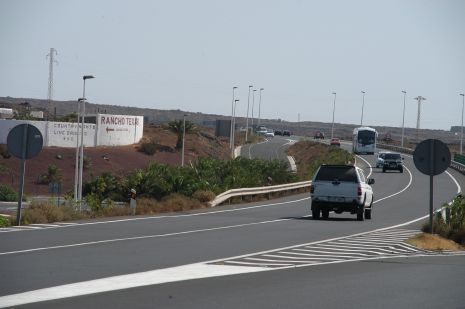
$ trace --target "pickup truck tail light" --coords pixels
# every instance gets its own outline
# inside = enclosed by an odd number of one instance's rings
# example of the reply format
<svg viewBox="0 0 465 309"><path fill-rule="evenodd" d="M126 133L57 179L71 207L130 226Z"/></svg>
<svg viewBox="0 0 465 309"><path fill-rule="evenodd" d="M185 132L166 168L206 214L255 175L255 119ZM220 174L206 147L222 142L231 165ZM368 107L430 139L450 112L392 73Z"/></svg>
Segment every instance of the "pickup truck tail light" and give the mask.
<svg viewBox="0 0 465 309"><path fill-rule="evenodd" d="M361 196L362 194L362 187L360 186L358 186L357 192L358 196Z"/></svg>

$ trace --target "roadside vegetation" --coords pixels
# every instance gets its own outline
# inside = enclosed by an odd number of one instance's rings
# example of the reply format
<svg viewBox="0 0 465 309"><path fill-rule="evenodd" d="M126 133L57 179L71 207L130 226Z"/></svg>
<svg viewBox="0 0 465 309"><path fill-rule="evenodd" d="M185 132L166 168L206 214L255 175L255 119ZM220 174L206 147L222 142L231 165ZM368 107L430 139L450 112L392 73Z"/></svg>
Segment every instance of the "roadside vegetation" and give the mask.
<svg viewBox="0 0 465 309"><path fill-rule="evenodd" d="M44 203L34 203L22 214L22 224L47 223L51 222L84 219L99 217L132 215L132 210L128 206L130 189L135 189L138 195L137 202L136 215L151 214L178 211L184 211L209 207L207 203L220 193L235 188L274 185L296 181L296 175L289 171L286 162L277 160L272 161L255 159L251 160L241 157L227 161L211 158L200 158L185 167L173 166L156 163L152 163L145 169L138 169L123 177L110 173L105 173L84 184L83 193L88 209L79 212L78 207L68 206L56 207L56 198ZM118 205L114 201L125 201L125 206ZM68 205L72 205L72 196L68 195ZM9 219L8 225L14 224L14 216Z"/></svg>
<svg viewBox="0 0 465 309"><path fill-rule="evenodd" d="M300 180L310 180L318 167L322 164L341 164L354 163L354 158L353 154L337 147L311 141L300 141L288 148L288 155L293 156L297 166L297 175Z"/></svg>
<svg viewBox="0 0 465 309"><path fill-rule="evenodd" d="M450 206L448 205L443 205L450 209L450 218L443 218L440 212L436 214L434 219L433 226L433 232L438 235L444 238L449 239L462 246L465 246L465 197L462 195L458 195L452 202ZM422 231L426 233L430 233L430 228L429 223L425 223L422 227Z"/></svg>

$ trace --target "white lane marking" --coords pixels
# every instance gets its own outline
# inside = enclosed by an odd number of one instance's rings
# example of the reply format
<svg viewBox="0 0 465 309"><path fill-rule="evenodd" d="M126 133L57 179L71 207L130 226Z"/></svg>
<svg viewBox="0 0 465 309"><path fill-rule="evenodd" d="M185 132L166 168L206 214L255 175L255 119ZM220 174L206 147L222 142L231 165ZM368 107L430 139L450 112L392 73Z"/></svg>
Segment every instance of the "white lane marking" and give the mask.
<svg viewBox="0 0 465 309"><path fill-rule="evenodd" d="M8 295L0 297L0 308L72 297L152 285L189 280L248 273L265 271L276 269L285 269L316 265L321 265L359 261L376 260L402 257L406 258L419 257L444 256L443 254L437 254L431 253L425 254L421 253L413 255L409 254L396 253L395 255L387 256L383 254L377 257L363 257L352 259L341 259L335 258L331 259L323 257L307 258L301 258L277 255L281 258L287 259L279 262L273 260L273 264L267 263L236 261L228 261L224 259L209 261L162 269L98 279L30 291L16 294ZM241 256L230 259L245 258L254 258L253 255L258 255L296 247L298 246L293 246L284 248L265 251ZM371 232L365 232L348 236L339 237L328 240L312 242L306 245L316 244L325 245L321 242L336 240L367 234ZM231 264L241 265L243 266L219 265L213 265L210 263L227 262ZM393 226L372 231L377 232L393 228ZM454 253L448 255L465 255L465 252ZM276 254L268 254L265 256L276 257ZM268 268L271 266L277 266L277 268ZM409 222L401 224L404 225L409 224Z"/></svg>
<svg viewBox="0 0 465 309"><path fill-rule="evenodd" d="M7 255L30 252L41 251L64 248L76 247L99 244L109 243L132 240L139 240L144 239L157 238L180 235L190 234L211 231L224 230L257 225L288 221L294 219L278 219L272 220L265 221L234 225L211 228L192 230L187 231L162 234L148 235L132 237L111 239L79 243L64 245L45 247L34 248L14 251L4 252L0 252L0 256L3 255Z"/></svg>
<svg viewBox="0 0 465 309"><path fill-rule="evenodd" d="M366 163L369 168L369 173L367 177L368 178L370 177L372 173L372 169L371 165L367 160L362 157L358 155L357 154L355 158L359 157L362 160Z"/></svg>
<svg viewBox="0 0 465 309"><path fill-rule="evenodd" d="M145 217L131 218L111 220L100 221L94 222L74 223L70 223L59 227L61 228L76 227L80 227L88 225L93 225L115 223L134 221L145 220L149 220L168 219L172 218L174 219L179 218L199 216L215 214L242 211L273 206L291 204L311 199L310 196L299 199L288 201L267 204L236 208L237 209L230 209L211 211L189 214L157 216L149 216ZM26 226L12 227L13 231L24 231L28 229L46 229L39 227L35 227L28 225ZM3 231L3 228L0 228L0 231Z"/></svg>
<svg viewBox="0 0 465 309"><path fill-rule="evenodd" d="M373 204L377 203L384 200L395 196L400 194L406 190L411 186L413 178L411 171L405 166L404 167L407 171L409 174L409 181L407 185L401 190L395 193L385 197L379 199L374 201Z"/></svg>
<svg viewBox="0 0 465 309"><path fill-rule="evenodd" d="M110 277L47 288L36 290L0 297L0 308L15 306L31 303L47 301L71 297L80 296L117 290L146 286L193 279L206 278L230 275L263 271L268 269L261 267L260 268L236 266L214 265L199 263L187 265L131 274Z"/></svg>

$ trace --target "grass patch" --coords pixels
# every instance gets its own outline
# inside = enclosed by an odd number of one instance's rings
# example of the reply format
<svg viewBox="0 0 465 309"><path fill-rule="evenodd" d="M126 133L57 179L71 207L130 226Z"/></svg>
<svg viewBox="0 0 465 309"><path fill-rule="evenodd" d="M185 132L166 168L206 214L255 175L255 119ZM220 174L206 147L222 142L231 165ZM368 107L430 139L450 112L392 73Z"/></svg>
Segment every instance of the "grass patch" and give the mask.
<svg viewBox="0 0 465 309"><path fill-rule="evenodd" d="M434 234L421 233L405 241L409 244L421 249L438 251L445 250L451 250L456 251L465 250L465 247L460 245L453 241Z"/></svg>
<svg viewBox="0 0 465 309"><path fill-rule="evenodd" d="M300 180L307 180L311 179L317 168L322 164L348 164L349 162L354 163L354 155L338 147L331 146L316 142L308 141L300 141L288 148L288 155L294 156L297 167L297 175Z"/></svg>

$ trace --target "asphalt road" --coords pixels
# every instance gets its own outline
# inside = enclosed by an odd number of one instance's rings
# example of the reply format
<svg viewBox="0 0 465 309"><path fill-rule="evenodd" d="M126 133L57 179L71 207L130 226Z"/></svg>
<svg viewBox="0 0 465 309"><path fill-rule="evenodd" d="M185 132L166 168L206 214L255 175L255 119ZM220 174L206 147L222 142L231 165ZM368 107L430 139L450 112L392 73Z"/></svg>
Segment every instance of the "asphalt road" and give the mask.
<svg viewBox="0 0 465 309"><path fill-rule="evenodd" d="M342 308L359 307L374 308L429 308L438 307L463 308L465 300L465 257L447 253L437 255L427 252L417 252L403 245L403 239L418 229L424 220L415 221L428 213L428 177L421 174L415 169L411 158L405 157L406 170L403 174L394 172L384 173L370 167L374 162L374 156L360 156L356 162L377 181L373 186L376 200L372 219L359 222L351 214L331 215L328 221L313 221L310 217L310 202L307 194L270 201L243 205L223 206L207 210L161 216L111 219L100 221L78 222L74 225L39 226L31 230L12 230L0 232L0 306L12 305L23 308L128 308L304 308ZM465 177L455 171L435 177L435 209L450 200L465 183ZM250 151L267 147L278 155L286 140L276 138L269 142L254 146Z"/></svg>

